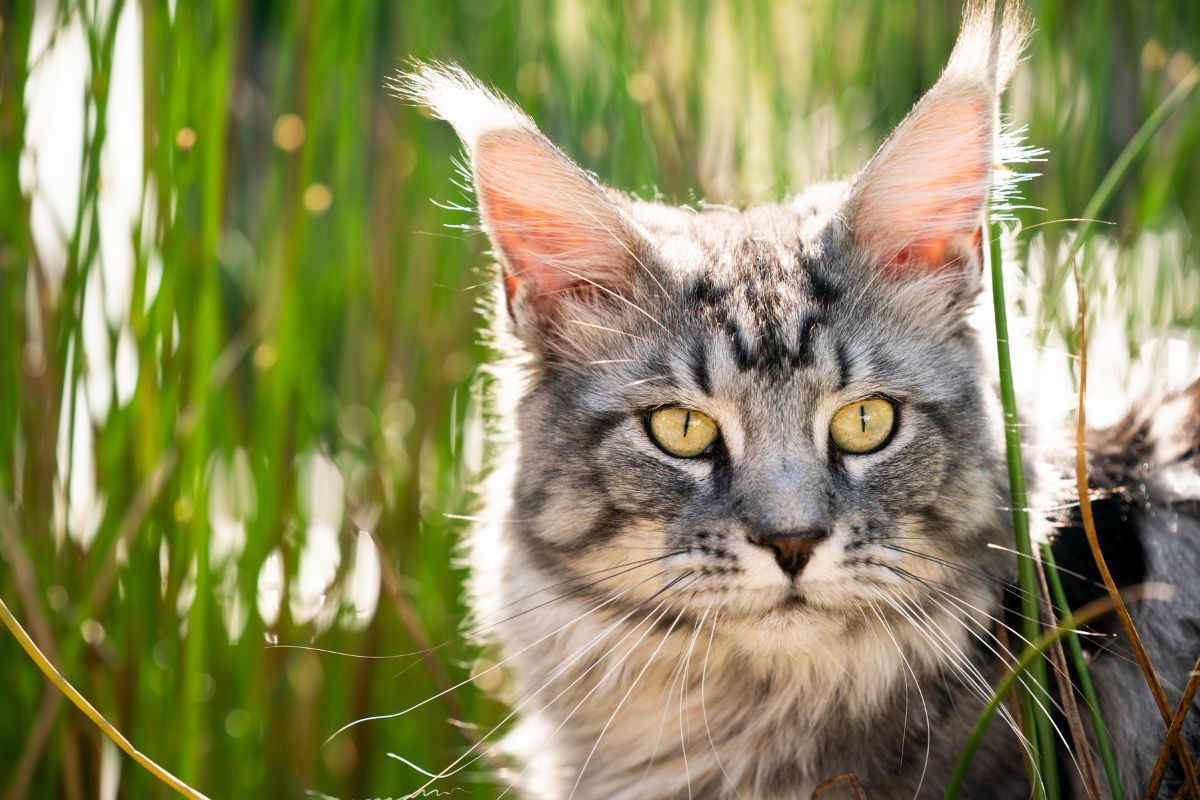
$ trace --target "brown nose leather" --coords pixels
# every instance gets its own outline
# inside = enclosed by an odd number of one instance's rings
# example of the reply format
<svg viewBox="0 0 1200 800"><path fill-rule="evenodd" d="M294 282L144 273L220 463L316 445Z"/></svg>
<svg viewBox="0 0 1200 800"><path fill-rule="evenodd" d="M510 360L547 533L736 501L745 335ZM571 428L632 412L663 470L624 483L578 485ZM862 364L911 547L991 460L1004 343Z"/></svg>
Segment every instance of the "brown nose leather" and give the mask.
<svg viewBox="0 0 1200 800"><path fill-rule="evenodd" d="M803 570L809 559L813 548L829 534L823 529L806 529L801 530L756 534L749 537L751 542L762 547L772 550L776 560L782 570L789 575L795 577Z"/></svg>

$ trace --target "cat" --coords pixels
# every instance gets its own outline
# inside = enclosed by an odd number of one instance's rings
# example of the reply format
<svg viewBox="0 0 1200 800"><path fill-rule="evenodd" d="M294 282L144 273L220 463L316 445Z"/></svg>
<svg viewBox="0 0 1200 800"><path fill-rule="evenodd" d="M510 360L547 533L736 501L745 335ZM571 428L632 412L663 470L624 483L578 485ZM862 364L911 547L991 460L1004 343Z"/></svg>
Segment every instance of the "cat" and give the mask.
<svg viewBox="0 0 1200 800"><path fill-rule="evenodd" d="M496 649L515 723L500 745L513 765L501 778L530 798L806 798L828 780L843 776L872 798L940 797L981 708L1019 649L1011 590L1016 574L1000 406L984 350L995 344L974 320L982 285L988 199L1012 191L1015 175L995 166L1020 152L999 130L998 97L1017 66L1028 32L1026 17L1011 1L999 23L989 2L967 5L960 37L941 76L858 174L774 205L697 211L638 200L604 187L550 143L516 106L453 65L425 64L398 79L399 91L450 123L465 144L481 219L499 264L494 299L496 454L482 514L467 543L474 631ZM1091 433L1090 460L1100 533L1122 584L1164 581L1178 587L1174 602L1131 604L1173 704L1200 645L1200 456L1200 387L1136 407L1120 426ZM1166 730L1136 667L1116 640L1087 637L1091 666L1127 792L1140 793ZM1002 709L971 764L961 797L1022 797L1030 793L1016 722ZM1075 511L1044 521L1076 606L1103 595ZM1066 504L1070 445L1031 466L1042 508ZM1084 794L1071 753L1060 745L1060 772L1069 792ZM1200 751L1199 712L1183 731L1191 754ZM481 755L478 747L451 765L457 769ZM1168 791L1182 779L1173 763Z"/></svg>

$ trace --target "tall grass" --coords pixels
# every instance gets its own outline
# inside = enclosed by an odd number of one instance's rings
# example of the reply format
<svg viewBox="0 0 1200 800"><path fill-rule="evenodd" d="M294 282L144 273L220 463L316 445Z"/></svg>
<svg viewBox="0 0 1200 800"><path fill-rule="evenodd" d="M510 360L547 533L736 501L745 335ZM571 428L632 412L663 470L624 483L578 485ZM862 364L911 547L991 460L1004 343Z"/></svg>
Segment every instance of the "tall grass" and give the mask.
<svg viewBox="0 0 1200 800"><path fill-rule="evenodd" d="M469 676L477 653L454 643L425 658L369 659L267 645L307 645L369 657L409 652L456 638L462 611L454 549L481 460L475 308L483 246L453 179L453 134L386 96L383 79L408 57L454 59L519 100L570 153L613 185L674 201L757 202L856 168L938 74L958 27L958 2L707 2L700 5L534 0L199 3L15 1L0 12L0 594L55 665L137 748L211 797L403 794L421 779L388 751L433 771L450 762L469 740L448 716L490 728L503 713L470 684L401 718L361 724L323 744L346 721L406 708ZM1006 108L1051 155L1019 216L1027 226L1079 216L1119 153L1200 56L1200 8L1193 3L1082 3L1032 2L1037 31ZM1150 333L1199 334L1200 107L1180 106L1126 175L1105 212L1117 250L1094 238L1082 257L1095 325L1112 327L1130 358ZM40 675L14 641L0 636L7 702L0 723L0 790L16 796L84 798L112 779L127 797L165 796L166 788L116 754ZM1075 309L1057 271L1072 223L1029 228L1017 243L1032 265L1008 278L1048 347L1071 347ZM482 765L441 784L475 790L490 779ZM1035 395L1014 363L1018 396Z"/></svg>

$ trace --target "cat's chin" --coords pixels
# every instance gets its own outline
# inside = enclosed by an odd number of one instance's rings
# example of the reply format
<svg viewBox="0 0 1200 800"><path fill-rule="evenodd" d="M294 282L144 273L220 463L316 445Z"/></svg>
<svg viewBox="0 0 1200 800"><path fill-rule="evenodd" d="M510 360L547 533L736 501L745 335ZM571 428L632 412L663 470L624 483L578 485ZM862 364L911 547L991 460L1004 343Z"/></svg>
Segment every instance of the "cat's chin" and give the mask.
<svg viewBox="0 0 1200 800"><path fill-rule="evenodd" d="M777 604L774 610L784 613L804 611L813 609L810 603L805 596L799 593L792 593L787 596Z"/></svg>
<svg viewBox="0 0 1200 800"><path fill-rule="evenodd" d="M789 588L770 597L759 597L751 602L731 602L720 612L725 619L736 618L751 624L765 624L773 628L778 626L823 627L831 623L841 624L850 612L850 607L838 602L832 602L796 587Z"/></svg>
<svg viewBox="0 0 1200 800"><path fill-rule="evenodd" d="M828 650L835 642L844 641L861 627L862 616L846 607L823 605L797 593L753 609L739 608L732 614L722 611L720 633L737 644L739 650L761 656L786 656L790 658L814 652Z"/></svg>
<svg viewBox="0 0 1200 800"><path fill-rule="evenodd" d="M794 591L761 613L761 617L790 624L798 624L811 625L818 621L823 624L832 621L841 621L849 612L849 608L836 602L832 603L802 592Z"/></svg>

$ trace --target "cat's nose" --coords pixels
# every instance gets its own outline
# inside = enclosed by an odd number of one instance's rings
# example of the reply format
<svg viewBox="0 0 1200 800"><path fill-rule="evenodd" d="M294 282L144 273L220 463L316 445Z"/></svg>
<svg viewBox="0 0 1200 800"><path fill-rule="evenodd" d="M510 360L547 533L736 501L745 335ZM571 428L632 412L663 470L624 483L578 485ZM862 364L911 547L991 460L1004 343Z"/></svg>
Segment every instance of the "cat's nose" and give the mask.
<svg viewBox="0 0 1200 800"><path fill-rule="evenodd" d="M781 569L790 576L795 577L804 569L815 546L828 537L828 532L822 528L814 527L796 530L757 532L751 534L748 539L754 544L772 550L776 560Z"/></svg>

